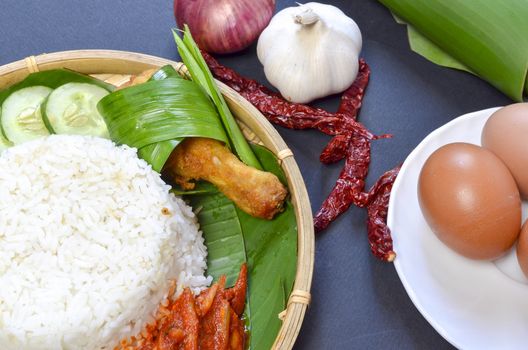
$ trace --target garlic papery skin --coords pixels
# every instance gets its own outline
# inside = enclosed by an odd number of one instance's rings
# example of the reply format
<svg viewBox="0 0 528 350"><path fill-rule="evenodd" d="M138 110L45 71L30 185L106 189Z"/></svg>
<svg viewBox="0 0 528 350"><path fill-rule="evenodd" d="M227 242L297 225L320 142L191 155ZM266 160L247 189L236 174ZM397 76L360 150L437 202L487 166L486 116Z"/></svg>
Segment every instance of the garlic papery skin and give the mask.
<svg viewBox="0 0 528 350"><path fill-rule="evenodd" d="M264 69L267 80L278 89L283 97L291 102L302 103L307 103L315 99L342 92L352 84L358 73L358 60L362 45L361 33L356 23L335 6L312 2L284 9L276 14L261 34L257 46L257 55Z"/></svg>

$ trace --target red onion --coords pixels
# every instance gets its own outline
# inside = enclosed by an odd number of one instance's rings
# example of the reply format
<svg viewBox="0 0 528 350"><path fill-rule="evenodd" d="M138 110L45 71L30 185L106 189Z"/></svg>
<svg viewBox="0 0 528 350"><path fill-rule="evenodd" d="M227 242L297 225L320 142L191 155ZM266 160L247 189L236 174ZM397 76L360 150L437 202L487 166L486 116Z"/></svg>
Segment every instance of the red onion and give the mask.
<svg viewBox="0 0 528 350"><path fill-rule="evenodd" d="M174 13L178 25L181 29L184 24L188 25L195 40L202 49L212 53L231 53L239 51L249 46L260 34L270 21L275 7L275 0L174 0Z"/></svg>

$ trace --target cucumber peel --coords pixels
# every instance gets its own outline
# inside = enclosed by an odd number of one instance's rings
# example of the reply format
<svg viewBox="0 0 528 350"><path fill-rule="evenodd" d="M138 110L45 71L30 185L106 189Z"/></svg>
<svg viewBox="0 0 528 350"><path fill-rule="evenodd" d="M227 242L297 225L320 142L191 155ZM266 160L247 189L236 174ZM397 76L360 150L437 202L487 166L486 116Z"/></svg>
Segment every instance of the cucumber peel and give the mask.
<svg viewBox="0 0 528 350"><path fill-rule="evenodd" d="M42 108L42 116L45 124L51 133L66 134L91 135L100 137L109 138L108 130L104 121L97 109L97 103L110 92L96 85L87 83L67 83L55 89L48 97Z"/></svg>
<svg viewBox="0 0 528 350"><path fill-rule="evenodd" d="M2 104L1 125L4 133L7 139L15 144L17 144L44 136L49 135L49 133L43 122L41 114L41 104L53 90L49 87L37 85L18 90L9 95Z"/></svg>

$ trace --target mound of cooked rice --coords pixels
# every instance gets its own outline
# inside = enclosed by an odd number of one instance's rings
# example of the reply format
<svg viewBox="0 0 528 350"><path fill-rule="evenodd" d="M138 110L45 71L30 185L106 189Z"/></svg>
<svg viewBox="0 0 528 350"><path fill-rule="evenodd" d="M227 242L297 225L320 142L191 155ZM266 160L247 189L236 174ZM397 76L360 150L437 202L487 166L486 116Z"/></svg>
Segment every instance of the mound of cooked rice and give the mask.
<svg viewBox="0 0 528 350"><path fill-rule="evenodd" d="M190 286L197 291L211 282L204 276L206 251L193 211L182 200L169 193L170 187L142 160L138 159L135 149L125 146L116 147L111 141L92 137L55 135L7 149L0 156L0 349L112 349L122 338L137 334L152 317L159 303L167 293L170 279L177 280L178 286Z"/></svg>

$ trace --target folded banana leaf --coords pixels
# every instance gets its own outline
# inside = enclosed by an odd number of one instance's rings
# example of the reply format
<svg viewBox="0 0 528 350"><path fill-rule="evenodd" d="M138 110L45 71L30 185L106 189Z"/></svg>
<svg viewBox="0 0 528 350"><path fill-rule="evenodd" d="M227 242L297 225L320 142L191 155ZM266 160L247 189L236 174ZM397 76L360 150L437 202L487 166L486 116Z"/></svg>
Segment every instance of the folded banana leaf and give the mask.
<svg viewBox="0 0 528 350"><path fill-rule="evenodd" d="M165 65L155 72L149 80L151 81L156 80L163 80L169 78L179 78L183 79L174 68L172 65Z"/></svg>
<svg viewBox="0 0 528 350"><path fill-rule="evenodd" d="M116 91L108 95L98 103L98 109L105 120L112 140L119 144L126 144L139 149L139 155L153 166L153 170L160 171L172 151L181 140L186 137L203 137L212 138L227 143L228 139L218 115L215 107L209 98L196 83L176 77L171 77L161 80L154 80L135 86Z"/></svg>
<svg viewBox="0 0 528 350"><path fill-rule="evenodd" d="M150 144L138 149L138 153L139 157L143 159L152 166L152 169L158 172L161 172L162 168L172 152L181 141L181 137L173 139L162 141L156 143Z"/></svg>
<svg viewBox="0 0 528 350"><path fill-rule="evenodd" d="M524 0L510 0L506 1L486 0L379 0L399 18L410 25L408 32L409 40L413 50L435 63L454 68L466 70L488 81L498 89L513 99L519 101L523 100L523 92L528 93L527 75L528 67L528 3Z"/></svg>
<svg viewBox="0 0 528 350"><path fill-rule="evenodd" d="M149 163L155 171L160 173L165 163L176 146L181 142L182 138L176 138L158 142L144 146L138 149L138 156ZM171 65L167 65L162 67L152 75L149 81L157 81L169 78L178 78L183 79Z"/></svg>

